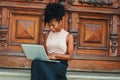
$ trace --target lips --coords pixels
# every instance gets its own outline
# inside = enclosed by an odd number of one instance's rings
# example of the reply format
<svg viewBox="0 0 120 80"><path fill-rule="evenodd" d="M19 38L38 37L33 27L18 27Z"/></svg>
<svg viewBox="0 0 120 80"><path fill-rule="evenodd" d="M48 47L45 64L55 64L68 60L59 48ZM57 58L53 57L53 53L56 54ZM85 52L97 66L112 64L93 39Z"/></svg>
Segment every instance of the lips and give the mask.
<svg viewBox="0 0 120 80"><path fill-rule="evenodd" d="M51 29L52 32L55 32L55 29Z"/></svg>

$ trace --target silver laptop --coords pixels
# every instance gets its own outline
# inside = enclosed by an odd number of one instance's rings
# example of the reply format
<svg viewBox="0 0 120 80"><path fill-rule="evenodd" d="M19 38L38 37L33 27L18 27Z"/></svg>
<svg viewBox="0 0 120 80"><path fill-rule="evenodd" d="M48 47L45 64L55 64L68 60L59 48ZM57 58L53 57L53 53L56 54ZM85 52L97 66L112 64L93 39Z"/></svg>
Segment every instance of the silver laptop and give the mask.
<svg viewBox="0 0 120 80"><path fill-rule="evenodd" d="M47 56L46 52L43 46L44 45L40 45L26 44L21 44L22 47L25 54L28 59L33 59L31 60L37 59L45 61L55 62L59 62L60 61L54 60L49 60Z"/></svg>

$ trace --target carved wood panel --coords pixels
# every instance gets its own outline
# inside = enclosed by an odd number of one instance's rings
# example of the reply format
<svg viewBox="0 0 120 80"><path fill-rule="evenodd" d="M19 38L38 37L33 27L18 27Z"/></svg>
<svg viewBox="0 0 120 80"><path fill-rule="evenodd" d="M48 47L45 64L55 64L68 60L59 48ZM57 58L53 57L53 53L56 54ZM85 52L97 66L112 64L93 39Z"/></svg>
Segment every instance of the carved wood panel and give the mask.
<svg viewBox="0 0 120 80"><path fill-rule="evenodd" d="M113 41L112 45L111 42L111 34L115 35L113 36L114 40L116 39L118 34L117 35L112 32L117 32L118 30L117 31L118 25L117 27L118 21L117 16L111 15L112 14L107 15L101 12L101 14L97 13L95 15L95 11L94 13L88 13L83 11L78 9L78 7L76 7L74 12L73 8L69 9L73 12L70 12L70 14L72 17L70 18L72 22L71 24L71 22L69 23L71 28L70 27L70 31L72 31L72 34L76 34L74 35L78 37L75 37L75 44L77 45L75 49L75 54L74 58L77 59L86 59L101 60L119 60L119 56L118 58L117 56L113 59L114 58L109 56L112 54L112 55L119 54L118 52L117 43L115 43L119 41ZM115 44L115 45L113 48L112 46ZM115 50L115 54L114 51L114 49ZM112 50L113 52L111 52Z"/></svg>
<svg viewBox="0 0 120 80"><path fill-rule="evenodd" d="M100 47L97 49L102 48L107 48L107 43L108 39L107 41L108 37L107 36L108 32L107 28L108 28L107 24L107 20L97 20L93 19L95 20L89 19L80 19L80 27L79 31L80 35L79 33L79 38L80 40L78 45L80 45L77 47L81 48L79 47L91 47L95 48L96 47ZM105 34L107 35L104 35Z"/></svg>
<svg viewBox="0 0 120 80"><path fill-rule="evenodd" d="M92 15L94 14L91 15L90 13L81 13L76 16L78 17L72 17L75 18L77 21L78 19L77 25L75 24L73 24L74 29L77 29L78 35L77 43L77 47L76 54L79 55L84 55L91 56L89 55L104 56L108 56L109 50L108 52L109 48L109 38L110 28L108 22L109 24L110 16L106 16L101 14L101 16L99 16L96 14ZM74 27L75 26L77 27Z"/></svg>
<svg viewBox="0 0 120 80"><path fill-rule="evenodd" d="M39 13L31 11L25 11L15 10L11 10L10 15L10 22L9 37L9 50L11 51L15 51L13 52L18 51L22 51L21 48L20 44L22 43L35 44L40 44L40 40L42 33L41 35L42 27L40 27L44 24L42 24L43 22L41 21L43 21L41 16L43 11L40 12L42 13Z"/></svg>
<svg viewBox="0 0 120 80"><path fill-rule="evenodd" d="M72 0L72 5L76 6L74 5L78 6L77 5L82 6L86 6L95 7L93 6L98 7L107 7L118 8L120 3L119 0Z"/></svg>
<svg viewBox="0 0 120 80"><path fill-rule="evenodd" d="M120 71L120 66L119 68L120 62L120 47L118 51L118 46L120 46L120 34L119 23L118 15L120 15L119 4L119 0L108 0L113 2L113 4L111 5L105 4L101 4L102 2L100 1L109 1L107 0L73 0L72 4L71 5L69 9L68 7L69 17L69 25L70 29L69 31L74 35L75 39L75 49L74 53L73 60L69 61L69 69L73 69L73 70L77 68L78 70L89 71L101 71L106 72L104 71L111 72L115 72ZM95 1L99 1L101 2L100 4L96 3L94 4ZM92 3L90 2L93 1ZM119 35L119 40L118 38ZM119 45L118 43L119 41ZM75 63L77 64L74 64ZM115 66L112 66L113 65Z"/></svg>

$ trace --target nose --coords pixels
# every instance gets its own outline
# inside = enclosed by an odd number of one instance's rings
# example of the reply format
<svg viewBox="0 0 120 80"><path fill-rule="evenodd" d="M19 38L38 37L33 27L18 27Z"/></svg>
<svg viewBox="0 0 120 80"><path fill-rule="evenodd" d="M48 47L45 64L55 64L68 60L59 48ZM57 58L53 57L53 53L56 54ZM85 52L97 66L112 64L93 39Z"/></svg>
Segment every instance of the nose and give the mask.
<svg viewBox="0 0 120 80"><path fill-rule="evenodd" d="M51 27L50 25L50 29L53 29L52 25Z"/></svg>

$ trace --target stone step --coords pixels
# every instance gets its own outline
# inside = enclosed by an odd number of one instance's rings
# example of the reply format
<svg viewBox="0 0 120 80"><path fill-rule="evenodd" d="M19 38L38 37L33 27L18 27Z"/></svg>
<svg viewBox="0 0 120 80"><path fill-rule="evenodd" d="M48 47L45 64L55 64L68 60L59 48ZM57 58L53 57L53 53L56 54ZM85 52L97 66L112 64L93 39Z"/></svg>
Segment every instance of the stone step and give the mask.
<svg viewBox="0 0 120 80"><path fill-rule="evenodd" d="M82 72L78 71L80 72L76 71L77 72L73 71L69 71L68 70L67 75L68 80L120 80L120 73L99 73L95 72L97 73L93 72L95 73L91 72ZM0 69L0 80L30 80L30 70L26 70L14 69Z"/></svg>

